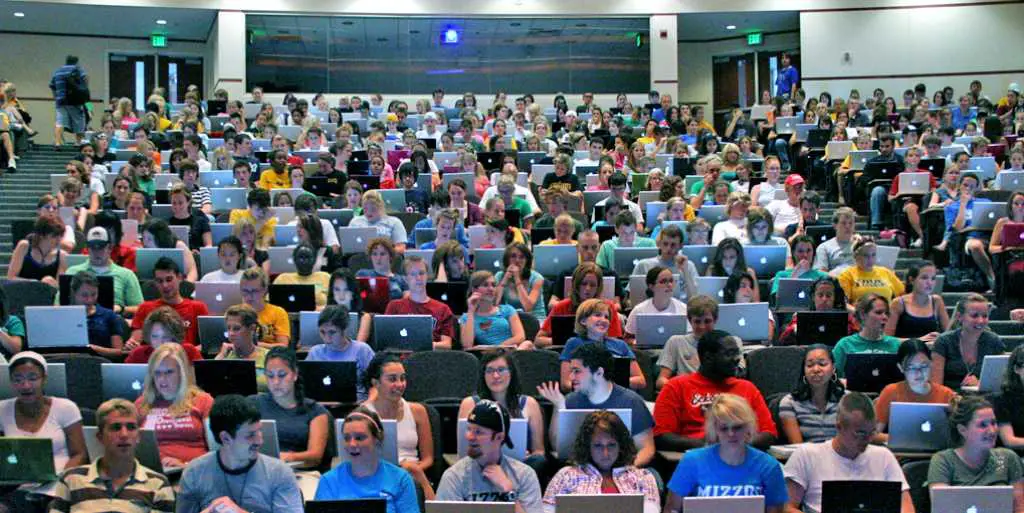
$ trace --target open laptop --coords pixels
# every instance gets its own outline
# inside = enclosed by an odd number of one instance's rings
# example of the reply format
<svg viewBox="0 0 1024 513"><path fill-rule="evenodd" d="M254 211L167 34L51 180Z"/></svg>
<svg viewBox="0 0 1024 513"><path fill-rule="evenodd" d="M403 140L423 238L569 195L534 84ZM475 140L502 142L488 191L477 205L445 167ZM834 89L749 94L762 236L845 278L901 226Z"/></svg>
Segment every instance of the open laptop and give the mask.
<svg viewBox="0 0 1024 513"><path fill-rule="evenodd" d="M211 202L215 211L227 211L235 209L243 209L247 208L247 189L234 187L230 188L210 188Z"/></svg>
<svg viewBox="0 0 1024 513"><path fill-rule="evenodd" d="M277 224L274 228L274 246L287 246L296 245L299 243L299 239L297 231L297 225Z"/></svg>
<svg viewBox="0 0 1024 513"><path fill-rule="evenodd" d="M850 169L854 171L859 171L864 169L868 161L880 155L880 152L876 150L854 150L849 152L849 156L851 161L850 165Z"/></svg>
<svg viewBox="0 0 1024 513"><path fill-rule="evenodd" d="M296 313L304 311L313 311L317 309L315 285L309 284L272 284L269 288L269 302L291 313Z"/></svg>
<svg viewBox="0 0 1024 513"><path fill-rule="evenodd" d="M497 248L487 249L478 249L473 250L474 269L479 270L487 270L496 273L503 270L504 249Z"/></svg>
<svg viewBox="0 0 1024 513"><path fill-rule="evenodd" d="M362 499L320 500L309 500L304 503L304 513L334 513L338 512L355 513L387 513L387 499L383 498L364 498Z"/></svg>
<svg viewBox="0 0 1024 513"><path fill-rule="evenodd" d="M74 306L26 306L24 312L27 328L27 335L32 348L87 348L89 343L87 318L85 306L78 305Z"/></svg>
<svg viewBox="0 0 1024 513"><path fill-rule="evenodd" d="M1006 368L1009 363L1010 354L1004 354L1000 355L986 355L983 359L978 386L974 387L964 386L960 387L966 392L970 392L996 395L1000 395L1001 391L1001 386Z"/></svg>
<svg viewBox="0 0 1024 513"><path fill-rule="evenodd" d="M431 501L425 501L425 508L424 513L514 513L516 510L516 503L512 502L480 502L470 501L466 502L456 501Z"/></svg>
<svg viewBox="0 0 1024 513"><path fill-rule="evenodd" d="M684 509L687 513L760 513L765 511L765 500L764 496L759 495L757 496L735 497L731 496L715 497L686 497L683 499Z"/></svg>
<svg viewBox="0 0 1024 513"><path fill-rule="evenodd" d="M320 402L331 402L352 403L356 402L357 368L356 361L312 361L304 360L299 362L299 372L303 379L305 395L311 399Z"/></svg>
<svg viewBox="0 0 1024 513"><path fill-rule="evenodd" d="M946 166L946 160L943 158L936 158L932 159L923 157L918 166L921 169L925 169L939 180L941 180Z"/></svg>
<svg viewBox="0 0 1024 513"><path fill-rule="evenodd" d="M222 240L233 233L234 225L230 223L210 223L212 243L215 246ZM216 246L212 249L217 249Z"/></svg>
<svg viewBox="0 0 1024 513"><path fill-rule="evenodd" d="M967 170L962 171L977 174L982 181L992 180L996 175L997 171L997 163L995 157L987 156L989 157L970 157Z"/></svg>
<svg viewBox="0 0 1024 513"><path fill-rule="evenodd" d="M566 345L567 341L576 335L575 330L575 315L551 315L551 323L552 345L557 346L562 346Z"/></svg>
<svg viewBox="0 0 1024 513"><path fill-rule="evenodd" d="M897 246L876 245L876 265L891 269L895 269L901 247Z"/></svg>
<svg viewBox="0 0 1024 513"><path fill-rule="evenodd" d="M565 460L571 457L571 449L574 444L579 429L587 415L598 410L594 409L564 409L558 411L558 429L556 435L556 450L558 459ZM606 409L619 416L632 435L632 409Z"/></svg>
<svg viewBox="0 0 1024 513"><path fill-rule="evenodd" d="M773 277L780 271L786 268L786 254L789 247L782 245L746 245L743 247L745 259L748 265L753 268L757 276Z"/></svg>
<svg viewBox="0 0 1024 513"><path fill-rule="evenodd" d="M214 397L230 394L239 394L245 396L257 394L256 371L255 362L250 360L200 360L193 362L193 365L197 386Z"/></svg>
<svg viewBox="0 0 1024 513"><path fill-rule="evenodd" d="M849 141L829 141L826 146L826 151L829 155L831 160L844 160L847 156L854 148L854 144Z"/></svg>
<svg viewBox="0 0 1024 513"><path fill-rule="evenodd" d="M724 288L728 279L727 277L717 277L699 276L696 278L698 294L710 296L717 301L722 301L724 297Z"/></svg>
<svg viewBox="0 0 1024 513"><path fill-rule="evenodd" d="M46 368L46 378L43 390L44 395L64 398L68 398L67 387L66 369L64 363L47 363ZM0 400L12 398L16 395L10 383L9 364L5 363L0 364Z"/></svg>
<svg viewBox="0 0 1024 513"><path fill-rule="evenodd" d="M950 446L950 438L947 405L942 403L917 403L893 402L890 406L890 413L888 427L889 433L888 446L890 450L897 452L937 452Z"/></svg>
<svg viewBox="0 0 1024 513"><path fill-rule="evenodd" d="M641 494L568 494L556 496L556 512L561 513L592 513L605 512L628 513L643 513L645 496ZM691 511L687 505L687 513ZM721 513L721 509L714 513Z"/></svg>
<svg viewBox="0 0 1024 513"><path fill-rule="evenodd" d="M831 131L828 129L820 129L812 128L808 130L806 139L807 141L807 146L812 149L816 149L820 150L825 149L828 142L831 137Z"/></svg>
<svg viewBox="0 0 1024 513"><path fill-rule="evenodd" d="M238 283L218 283L196 282L195 287L194 299L203 302L207 307L211 315L222 315L229 307L243 303L240 287Z"/></svg>
<svg viewBox="0 0 1024 513"><path fill-rule="evenodd" d="M183 274L185 271L184 256L184 249L176 248L138 248L136 251L136 259L137 275L140 280L150 280L154 278L154 267L157 260L164 257L172 259L177 264L179 269Z"/></svg>
<svg viewBox="0 0 1024 513"><path fill-rule="evenodd" d="M390 280L386 277L363 276L356 278L357 288L359 296L362 301L363 311L369 313L382 314L385 310L390 299L390 288L389 284Z"/></svg>
<svg viewBox="0 0 1024 513"><path fill-rule="evenodd" d="M645 259L657 256L659 251L657 247L615 247L613 254L613 270L620 276L629 276L639 261Z"/></svg>
<svg viewBox="0 0 1024 513"><path fill-rule="evenodd" d="M856 353L848 355L845 370L845 375L847 379L847 388L852 391L879 393L886 386L903 380L904 378L898 367L898 359L896 354L878 353Z"/></svg>
<svg viewBox="0 0 1024 513"><path fill-rule="evenodd" d="M46 483L55 481L57 477L54 465L52 440L48 438L26 437L0 437L0 468L0 485L17 485L27 483Z"/></svg>
<svg viewBox="0 0 1024 513"><path fill-rule="evenodd" d="M899 187L899 195L927 195L930 191L930 182L931 174L923 172L911 172L909 173L902 173L898 175Z"/></svg>
<svg viewBox="0 0 1024 513"><path fill-rule="evenodd" d="M468 287L468 283L459 281L453 282L432 282L426 283L426 291L428 296L449 306L455 316L459 316L467 312Z"/></svg>
<svg viewBox="0 0 1024 513"><path fill-rule="evenodd" d="M814 240L816 246L826 241L835 237L835 228L831 225L820 225L816 226L805 226L805 233Z"/></svg>
<svg viewBox="0 0 1024 513"><path fill-rule="evenodd" d="M900 513L902 498L902 483L898 481L822 481L821 502L821 513Z"/></svg>
<svg viewBox="0 0 1024 513"><path fill-rule="evenodd" d="M391 189L389 190L380 190L379 192L384 203L387 212L405 212L406 202L405 189Z"/></svg>
<svg viewBox="0 0 1024 513"><path fill-rule="evenodd" d="M338 235L343 254L361 253L365 253L369 241L378 236L378 230L374 227L358 227L344 226L338 228Z"/></svg>
<svg viewBox="0 0 1024 513"><path fill-rule="evenodd" d="M821 343L833 347L840 339L849 335L849 314L844 311L800 311L797 317L797 328L796 335L799 345L806 345Z"/></svg>
<svg viewBox="0 0 1024 513"><path fill-rule="evenodd" d="M143 392L147 374L148 365L143 363L135 364L123 364L103 363L101 367L101 376L103 397L104 401L114 398L120 398L133 401Z"/></svg>
<svg viewBox="0 0 1024 513"><path fill-rule="evenodd" d="M510 448L503 444L502 451L504 455L520 461L525 460L526 456L529 452L529 447L527 446L528 430L529 428L527 419L519 418L513 418L510 423L509 432L506 436L510 438L514 447ZM457 425L457 453L459 458L465 457L467 453L468 444L464 437L468 427L468 419L459 419Z"/></svg>
<svg viewBox="0 0 1024 513"><path fill-rule="evenodd" d="M708 266L712 263L717 252L717 245L686 245L681 248L681 253L687 257L689 261L695 265L699 275L704 275Z"/></svg>
<svg viewBox="0 0 1024 513"><path fill-rule="evenodd" d="M336 232L339 227L347 227L354 216L354 210L350 209L318 209L317 214L321 219L329 221Z"/></svg>
<svg viewBox="0 0 1024 513"><path fill-rule="evenodd" d="M931 489L930 488L932 509L932 513L1000 513L1012 511L1014 506L1014 486L945 486Z"/></svg>
<svg viewBox="0 0 1024 513"><path fill-rule="evenodd" d="M813 293L811 289L815 280L790 278L778 279L778 288L776 293L775 302L776 311L788 312L809 311L813 302Z"/></svg>
<svg viewBox="0 0 1024 513"><path fill-rule="evenodd" d="M977 230L992 230L999 219L1005 216L1006 210L1006 202L974 202L972 209L971 224L970 228Z"/></svg>
<svg viewBox="0 0 1024 513"><path fill-rule="evenodd" d="M772 335L769 330L769 306L767 302L734 304L720 304L718 321L716 323L716 329L720 329L740 338L745 343L770 340Z"/></svg>
<svg viewBox="0 0 1024 513"><path fill-rule="evenodd" d="M548 279L559 276L563 272L575 270L579 262L579 258L576 246L568 244L559 244L557 245L539 245L534 247L534 269Z"/></svg>
<svg viewBox="0 0 1024 513"><path fill-rule="evenodd" d="M318 324L320 312L312 311L304 311L299 313L299 337L298 346L308 348L322 343L319 333L319 328ZM360 316L358 312L349 312L349 316L348 325L346 329L346 334L350 340L355 340L359 329Z"/></svg>
<svg viewBox="0 0 1024 513"><path fill-rule="evenodd" d="M220 350L223 343L227 341L227 335L225 323L225 318L221 315L211 315L209 316L198 316L198 322L199 336L201 348L201 352L205 355L216 355Z"/></svg>
<svg viewBox="0 0 1024 513"><path fill-rule="evenodd" d="M382 419L383 429L383 446L380 453L381 459L399 465L398 454L398 446L397 421L393 419ZM344 418L335 419L335 443L338 450L339 460L344 461L348 458L347 451L344 450L344 426L345 422Z"/></svg>
<svg viewBox="0 0 1024 513"><path fill-rule="evenodd" d="M429 315L376 315L373 319L373 329L375 345L374 349L378 351L388 349L417 352L422 351L431 351L433 347L433 327L436 319Z"/></svg>
<svg viewBox="0 0 1024 513"><path fill-rule="evenodd" d="M1008 190L1012 191L1021 189L1024 184L1024 171L1015 171L1005 170L998 173L995 180L999 190Z"/></svg>
<svg viewBox="0 0 1024 513"><path fill-rule="evenodd" d="M703 205L697 213L698 217L705 219L712 226L724 220L728 219L727 205Z"/></svg>
<svg viewBox="0 0 1024 513"><path fill-rule="evenodd" d="M869 180L880 180L893 179L903 170L903 166L896 160L891 162L867 162L863 169L863 176Z"/></svg>
<svg viewBox="0 0 1024 513"><path fill-rule="evenodd" d="M610 300L614 298L615 290L615 278L611 276L603 276L602 281L601 298ZM563 290L570 291L572 290L572 282L573 276L570 275L565 276L563 284L564 288Z"/></svg>
<svg viewBox="0 0 1024 513"><path fill-rule="evenodd" d="M681 315L661 314L637 314L637 325L636 342L637 346L648 348L662 348L670 337L674 335L682 335L689 332L687 318Z"/></svg>

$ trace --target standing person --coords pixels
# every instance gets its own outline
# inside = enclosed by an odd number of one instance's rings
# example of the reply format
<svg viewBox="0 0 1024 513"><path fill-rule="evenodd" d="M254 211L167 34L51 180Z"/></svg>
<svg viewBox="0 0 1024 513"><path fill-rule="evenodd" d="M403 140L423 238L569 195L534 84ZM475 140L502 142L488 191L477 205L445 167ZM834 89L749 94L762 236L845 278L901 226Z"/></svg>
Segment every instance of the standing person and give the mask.
<svg viewBox="0 0 1024 513"><path fill-rule="evenodd" d="M88 122L88 116L85 105L89 100L88 77L84 69L78 65L79 60L77 56L67 55L65 64L56 70L50 79L49 86L54 95L56 107L55 144L60 148L64 143L64 134L65 130L74 134L77 146L81 146Z"/></svg>
<svg viewBox="0 0 1024 513"><path fill-rule="evenodd" d="M797 68L792 65L790 53L784 51L780 57L780 67L776 81L776 96L782 97L786 99L790 99L796 95L799 82L799 74Z"/></svg>
<svg viewBox="0 0 1024 513"><path fill-rule="evenodd" d="M292 469L283 461L260 454L259 449L262 444L261 415L254 403L239 395L226 395L218 398L211 409L209 419L210 430L221 445L219 449L194 460L183 472L176 508L177 513L301 513L303 509L302 496Z"/></svg>

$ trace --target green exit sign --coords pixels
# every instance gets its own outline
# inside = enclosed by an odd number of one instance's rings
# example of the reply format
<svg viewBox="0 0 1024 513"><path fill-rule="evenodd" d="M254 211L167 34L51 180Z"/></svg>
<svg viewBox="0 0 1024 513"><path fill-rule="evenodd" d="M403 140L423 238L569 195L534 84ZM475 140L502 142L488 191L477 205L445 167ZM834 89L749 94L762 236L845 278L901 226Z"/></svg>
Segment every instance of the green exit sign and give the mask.
<svg viewBox="0 0 1024 513"><path fill-rule="evenodd" d="M758 32L759 33L752 33L747 35L747 42L748 46L763 45L763 34Z"/></svg>
<svg viewBox="0 0 1024 513"><path fill-rule="evenodd" d="M151 34L151 43L152 47L157 48L162 48L167 46L167 36L163 34Z"/></svg>

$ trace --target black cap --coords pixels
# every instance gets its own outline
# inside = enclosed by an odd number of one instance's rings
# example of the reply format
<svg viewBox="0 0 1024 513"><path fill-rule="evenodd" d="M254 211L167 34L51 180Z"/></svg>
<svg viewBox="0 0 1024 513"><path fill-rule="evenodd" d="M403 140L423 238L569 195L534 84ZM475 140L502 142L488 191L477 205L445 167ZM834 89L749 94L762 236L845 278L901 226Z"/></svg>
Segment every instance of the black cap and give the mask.
<svg viewBox="0 0 1024 513"><path fill-rule="evenodd" d="M509 435L510 423L510 417L508 412L503 406L496 402L488 400L480 400L472 410L467 419L468 421L496 432L500 432L505 435L504 444L510 448L514 448L513 444Z"/></svg>

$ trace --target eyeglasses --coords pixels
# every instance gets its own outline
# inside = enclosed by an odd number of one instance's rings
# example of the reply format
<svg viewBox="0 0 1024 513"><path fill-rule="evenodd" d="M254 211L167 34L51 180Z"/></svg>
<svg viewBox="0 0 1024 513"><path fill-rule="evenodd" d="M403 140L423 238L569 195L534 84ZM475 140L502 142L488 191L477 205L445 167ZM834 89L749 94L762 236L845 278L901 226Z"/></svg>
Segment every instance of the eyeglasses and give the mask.
<svg viewBox="0 0 1024 513"><path fill-rule="evenodd" d="M921 366L908 366L906 370L908 374L916 373L925 374L929 373L931 366L929 365L923 365Z"/></svg>
<svg viewBox="0 0 1024 513"><path fill-rule="evenodd" d="M494 367L492 368L485 368L484 372L488 375L502 375L510 372L510 367Z"/></svg>
<svg viewBox="0 0 1024 513"><path fill-rule="evenodd" d="M675 283L675 279L673 278L663 278L665 279L661 279L657 280L657 284L660 285L669 285Z"/></svg>

